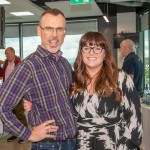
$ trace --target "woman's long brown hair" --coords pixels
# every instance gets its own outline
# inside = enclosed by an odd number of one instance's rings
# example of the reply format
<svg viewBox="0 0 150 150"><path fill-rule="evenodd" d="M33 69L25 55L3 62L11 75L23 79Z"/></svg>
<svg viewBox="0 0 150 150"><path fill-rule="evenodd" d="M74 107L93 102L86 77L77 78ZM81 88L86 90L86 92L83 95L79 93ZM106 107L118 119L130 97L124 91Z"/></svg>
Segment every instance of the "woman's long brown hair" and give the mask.
<svg viewBox="0 0 150 150"><path fill-rule="evenodd" d="M77 93L85 90L86 88L87 90L87 81L91 78L86 70L86 67L84 61L83 63L82 52L82 48L83 46L87 46L87 44L91 46L98 46L102 47L105 51L105 58L101 69L96 78L95 83L95 92L96 92L98 96L108 97L109 96L114 92L116 96L116 101L119 102L121 101L122 92L118 86L117 82L119 74L119 69L118 69L113 57L110 46L109 46L108 42L105 37L101 33L97 32L88 32L82 36L79 43L79 47L78 52L74 65L74 71L73 76L74 80L73 84L70 89L70 93L73 94L77 94ZM105 94L101 94L103 93L103 90Z"/></svg>

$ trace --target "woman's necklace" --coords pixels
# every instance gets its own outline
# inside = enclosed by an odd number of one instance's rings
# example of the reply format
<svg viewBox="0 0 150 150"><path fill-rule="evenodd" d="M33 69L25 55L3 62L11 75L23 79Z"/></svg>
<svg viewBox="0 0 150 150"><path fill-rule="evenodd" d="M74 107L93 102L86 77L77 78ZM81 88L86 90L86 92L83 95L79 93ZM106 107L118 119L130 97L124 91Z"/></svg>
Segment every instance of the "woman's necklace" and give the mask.
<svg viewBox="0 0 150 150"><path fill-rule="evenodd" d="M87 91L88 91L89 95L92 95L95 92L95 78L97 77L98 73L95 74L92 78L91 76L89 75L90 76L90 79L89 79L89 84L87 84ZM90 74L88 73L88 74Z"/></svg>

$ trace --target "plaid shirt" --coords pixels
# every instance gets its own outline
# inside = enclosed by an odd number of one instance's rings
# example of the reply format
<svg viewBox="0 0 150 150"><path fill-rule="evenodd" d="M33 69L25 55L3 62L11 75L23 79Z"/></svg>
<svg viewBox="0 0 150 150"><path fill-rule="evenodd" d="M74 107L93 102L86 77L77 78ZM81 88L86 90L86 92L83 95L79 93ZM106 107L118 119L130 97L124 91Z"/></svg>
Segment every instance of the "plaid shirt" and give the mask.
<svg viewBox="0 0 150 150"><path fill-rule="evenodd" d="M37 49L37 51L30 55L25 59L15 68L13 72L3 84L0 90L0 117L4 125L4 130L10 133L19 137L24 140L28 139L31 133L31 131L22 124L16 118L12 113L11 110L16 106L20 99L21 96L31 101L33 105L32 109L29 113L29 122L32 126L36 126L50 119L55 119L56 125L59 127L57 133L56 140L63 140L74 137L76 132L76 124L74 116L74 113L71 101L69 97L69 87L72 82L71 66L66 59L60 56L59 57L58 61L56 61L55 57L47 50L42 49L40 46Z"/></svg>

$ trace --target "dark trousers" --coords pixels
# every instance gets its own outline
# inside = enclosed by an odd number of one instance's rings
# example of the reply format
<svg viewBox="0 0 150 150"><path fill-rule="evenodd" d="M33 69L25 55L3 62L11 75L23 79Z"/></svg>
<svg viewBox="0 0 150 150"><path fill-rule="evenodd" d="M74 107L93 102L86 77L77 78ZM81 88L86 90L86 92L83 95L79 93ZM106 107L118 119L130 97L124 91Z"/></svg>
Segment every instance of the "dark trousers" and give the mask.
<svg viewBox="0 0 150 150"><path fill-rule="evenodd" d="M27 121L26 117L24 113L23 102L23 101L22 99L12 111L15 116L16 116L19 121L27 127Z"/></svg>
<svg viewBox="0 0 150 150"><path fill-rule="evenodd" d="M74 137L73 139L69 139L57 142L48 142L48 140L46 140L47 142L40 141L38 142L32 143L32 149L30 150L76 150L76 140Z"/></svg>

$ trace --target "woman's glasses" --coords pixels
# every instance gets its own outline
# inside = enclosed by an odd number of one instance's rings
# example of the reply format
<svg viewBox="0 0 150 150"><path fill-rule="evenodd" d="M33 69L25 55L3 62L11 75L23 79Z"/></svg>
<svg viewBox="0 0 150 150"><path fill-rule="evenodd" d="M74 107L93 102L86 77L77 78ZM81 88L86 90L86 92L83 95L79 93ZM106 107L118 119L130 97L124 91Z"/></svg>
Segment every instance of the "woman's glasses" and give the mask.
<svg viewBox="0 0 150 150"><path fill-rule="evenodd" d="M83 48L82 46L82 51L85 53L90 53L90 52L92 49L94 53L97 54L101 53L103 49L104 48L98 47L90 47L84 46Z"/></svg>

